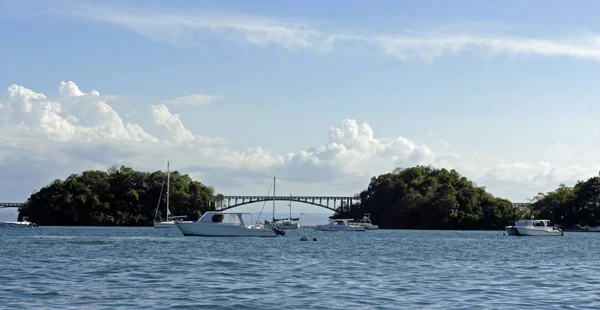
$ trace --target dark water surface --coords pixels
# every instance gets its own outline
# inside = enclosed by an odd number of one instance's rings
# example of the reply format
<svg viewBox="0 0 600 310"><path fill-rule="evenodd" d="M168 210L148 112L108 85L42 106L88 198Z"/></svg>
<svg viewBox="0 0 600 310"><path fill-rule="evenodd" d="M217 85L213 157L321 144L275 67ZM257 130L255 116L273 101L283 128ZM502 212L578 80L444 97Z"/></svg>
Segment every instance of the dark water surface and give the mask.
<svg viewBox="0 0 600 310"><path fill-rule="evenodd" d="M79 227L40 227L33 229L0 229L0 259L4 267L0 277L0 308L9 309L341 309L600 309L600 233L567 233L562 237L504 237L501 232L449 231L407 231L328 232L306 231L311 237L316 236L320 241L299 242L302 231L289 232L284 238L217 238L183 237L177 229Z"/></svg>

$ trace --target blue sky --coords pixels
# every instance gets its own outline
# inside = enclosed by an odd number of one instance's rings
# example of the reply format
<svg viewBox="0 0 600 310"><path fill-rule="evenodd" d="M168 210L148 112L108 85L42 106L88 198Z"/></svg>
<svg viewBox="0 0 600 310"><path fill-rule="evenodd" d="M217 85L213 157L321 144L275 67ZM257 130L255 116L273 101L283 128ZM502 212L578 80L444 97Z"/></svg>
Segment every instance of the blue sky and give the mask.
<svg viewBox="0 0 600 310"><path fill-rule="evenodd" d="M22 171L14 180L1 182L0 200L23 201L34 190L54 179L85 169L103 169L118 162L142 170L162 170L169 159L181 170L229 195L266 193L271 176L280 178L283 193L353 195L368 185L370 177L399 167L423 164L454 168L496 195L522 202L540 192L595 175L600 167L594 160L600 151L597 141L599 89L594 85L599 78L600 43L597 1L379 1L372 3L359 1L13 1L0 1L0 34L2 38L0 88L1 172L5 175ZM46 104L34 100L39 94L46 95ZM297 211L320 212L310 206ZM94 96L93 90L111 97Z"/></svg>

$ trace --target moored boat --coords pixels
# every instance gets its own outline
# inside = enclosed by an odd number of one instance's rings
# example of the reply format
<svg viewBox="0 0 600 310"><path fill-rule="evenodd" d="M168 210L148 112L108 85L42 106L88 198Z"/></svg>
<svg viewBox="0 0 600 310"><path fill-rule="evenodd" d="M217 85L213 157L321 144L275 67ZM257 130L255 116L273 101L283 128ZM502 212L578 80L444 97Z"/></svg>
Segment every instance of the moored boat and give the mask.
<svg viewBox="0 0 600 310"><path fill-rule="evenodd" d="M367 230L378 230L378 225L373 225L370 219L370 214L366 212L361 220L353 221L349 222L350 225L355 225L364 227Z"/></svg>
<svg viewBox="0 0 600 310"><path fill-rule="evenodd" d="M300 228L299 218L292 218L291 210L292 196L290 193L290 200L288 206L290 211L289 218L279 219L275 219L275 185L276 179L274 176L273 181L273 206L272 221L265 220L264 225L267 228L271 229L290 230L294 230Z"/></svg>
<svg viewBox="0 0 600 310"><path fill-rule="evenodd" d="M251 213L240 213L226 212L208 211L202 215L198 221L194 222L187 221L175 222L176 227L186 236L201 236L224 237L275 237L279 235L284 235L285 231L275 228L269 229L260 224L249 224L244 220L243 215L251 215ZM248 223L252 223L251 219Z"/></svg>
<svg viewBox="0 0 600 310"><path fill-rule="evenodd" d="M317 225L318 229L318 230L325 231L365 231L365 227L350 224L351 219L331 219L328 224L322 225Z"/></svg>
<svg viewBox="0 0 600 310"><path fill-rule="evenodd" d="M0 221L0 227L22 228L33 227L38 227L38 225L34 223L30 222L29 222L27 217L24 217L22 221Z"/></svg>
<svg viewBox="0 0 600 310"><path fill-rule="evenodd" d="M561 229L553 226L550 220L539 220L533 219L529 220L525 219L522 219L517 222L515 226L509 226L505 227L505 231L510 235L527 236L561 236L564 234Z"/></svg>
<svg viewBox="0 0 600 310"><path fill-rule="evenodd" d="M159 199L155 215L154 223L153 224L154 228L176 228L175 222L183 222L186 216L175 216L171 214L169 207L169 203L170 199L169 200L170 186L170 161L167 164L167 170L166 179L167 183L166 196L166 207L165 205L166 213L166 220L162 221L157 220L158 213L159 211L163 188L161 187L161 192L159 196ZM187 222L192 223L192 221L184 221ZM163 181L163 187L164 185L164 179Z"/></svg>

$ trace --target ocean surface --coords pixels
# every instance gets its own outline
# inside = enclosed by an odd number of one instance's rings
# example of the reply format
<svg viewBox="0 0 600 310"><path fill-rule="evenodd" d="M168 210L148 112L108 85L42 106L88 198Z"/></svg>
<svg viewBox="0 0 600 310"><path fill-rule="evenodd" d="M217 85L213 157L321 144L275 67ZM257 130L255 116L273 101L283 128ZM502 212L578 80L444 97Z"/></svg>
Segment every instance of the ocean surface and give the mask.
<svg viewBox="0 0 600 310"><path fill-rule="evenodd" d="M566 233L561 237L522 237L506 236L497 231L436 231L386 230L359 232L321 232L307 229L305 233L319 241L299 242L302 230L289 232L282 238L224 238L184 237L175 229L83 227L39 227L27 229L0 228L0 260L3 266L0 276L0 308L5 309L600 309L600 233Z"/></svg>

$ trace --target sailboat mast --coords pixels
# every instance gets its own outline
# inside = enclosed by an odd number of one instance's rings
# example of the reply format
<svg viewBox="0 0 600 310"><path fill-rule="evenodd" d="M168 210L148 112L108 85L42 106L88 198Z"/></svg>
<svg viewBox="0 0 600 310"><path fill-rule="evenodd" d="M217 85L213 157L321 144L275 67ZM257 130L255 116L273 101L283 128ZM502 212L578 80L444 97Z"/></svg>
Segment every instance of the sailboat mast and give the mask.
<svg viewBox="0 0 600 310"><path fill-rule="evenodd" d="M273 224L275 221L275 187L276 177L274 177L273 184Z"/></svg>
<svg viewBox="0 0 600 310"><path fill-rule="evenodd" d="M167 181L166 202L166 221L170 220L169 219L169 198L170 180L170 162L168 162L167 167Z"/></svg>
<svg viewBox="0 0 600 310"><path fill-rule="evenodd" d="M292 220L291 215L291 207L292 199L292 195L290 192L290 199L289 206L290 214L289 218L290 224Z"/></svg>

